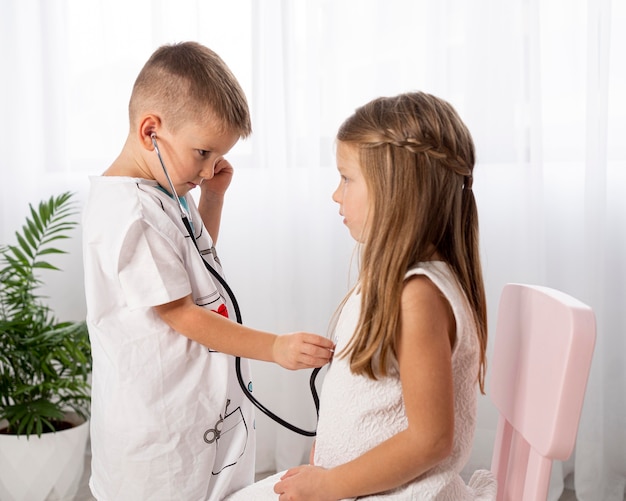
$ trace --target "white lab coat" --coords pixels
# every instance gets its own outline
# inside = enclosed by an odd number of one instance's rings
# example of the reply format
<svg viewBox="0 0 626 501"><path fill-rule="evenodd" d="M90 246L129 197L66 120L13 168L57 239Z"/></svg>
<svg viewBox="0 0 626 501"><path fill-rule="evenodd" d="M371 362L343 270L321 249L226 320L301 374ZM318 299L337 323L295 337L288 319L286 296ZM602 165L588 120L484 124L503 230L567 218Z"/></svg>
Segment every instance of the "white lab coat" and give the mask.
<svg viewBox="0 0 626 501"><path fill-rule="evenodd" d="M226 494L253 482L255 446L253 408L241 391L235 376L235 357L210 350L174 331L151 308L192 294L196 304L223 314L224 306L234 322L234 312L230 299L206 269L182 222L178 205L152 181L121 177L93 177L83 219L83 237L87 318L93 354L92 412L91 421L92 471L90 486L96 498L103 501L178 500L221 500ZM211 249L212 242L191 197L187 196L197 241L201 250ZM250 382L249 364L241 360L245 385ZM203 256L217 269L222 269L209 252Z"/></svg>

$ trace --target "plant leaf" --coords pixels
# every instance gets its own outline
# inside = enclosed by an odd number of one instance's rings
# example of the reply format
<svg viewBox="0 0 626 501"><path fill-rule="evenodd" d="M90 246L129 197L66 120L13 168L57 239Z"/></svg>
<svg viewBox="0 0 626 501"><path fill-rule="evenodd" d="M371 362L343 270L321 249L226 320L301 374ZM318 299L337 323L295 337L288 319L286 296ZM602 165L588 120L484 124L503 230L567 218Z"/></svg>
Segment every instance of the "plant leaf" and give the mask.
<svg viewBox="0 0 626 501"><path fill-rule="evenodd" d="M32 247L36 247L29 242L34 242L29 232L25 232L25 237L19 234L15 234L22 250L27 254L29 258L33 257Z"/></svg>
<svg viewBox="0 0 626 501"><path fill-rule="evenodd" d="M12 432L29 435L42 433L52 429L54 421L61 418L65 409L72 409L85 418L89 413L90 396L88 375L92 365L91 353L87 329L84 322L58 322L36 289L42 284L37 272L43 270L58 270L53 261L55 255L67 253L60 246L52 243L67 240L78 223L70 219L76 214L70 191L43 201L36 207L29 204L30 214L20 232L16 232L17 245L0 245L0 419L7 419Z"/></svg>

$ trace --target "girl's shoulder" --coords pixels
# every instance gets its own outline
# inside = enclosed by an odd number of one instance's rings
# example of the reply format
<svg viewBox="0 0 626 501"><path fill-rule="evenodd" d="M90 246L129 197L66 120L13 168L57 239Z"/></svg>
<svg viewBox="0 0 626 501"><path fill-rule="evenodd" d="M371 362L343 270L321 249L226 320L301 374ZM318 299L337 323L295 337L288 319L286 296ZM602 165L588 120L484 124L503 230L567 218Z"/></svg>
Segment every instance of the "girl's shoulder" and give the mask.
<svg viewBox="0 0 626 501"><path fill-rule="evenodd" d="M408 274L405 278L404 287L401 296L403 304L409 301L431 302L443 299L442 291L436 281L431 278L428 273L417 271L417 272Z"/></svg>
<svg viewBox="0 0 626 501"><path fill-rule="evenodd" d="M419 263L407 271L405 275L405 283L415 281L410 279L415 276L422 276L427 277L437 293L445 298L452 308L457 318L462 311L466 315L469 306L465 295L455 274L449 265L443 261L428 261Z"/></svg>
<svg viewBox="0 0 626 501"><path fill-rule="evenodd" d="M424 275L429 278L437 285L440 283L456 283L457 281L453 272L447 263L443 261L426 261L418 263L408 270L405 275L405 280L417 275Z"/></svg>
<svg viewBox="0 0 626 501"><path fill-rule="evenodd" d="M414 281L409 279L414 276L425 276L432 282L432 286L438 289L438 293L448 304L454 317L456 328L456 341L453 352L455 354L459 352L459 346L467 346L473 350L475 345L476 337L474 333L476 328L470 304L452 268L446 263L442 261L430 261L420 263L406 272L405 279L410 281L407 284Z"/></svg>
<svg viewBox="0 0 626 501"><path fill-rule="evenodd" d="M423 325L438 324L443 325L447 323L454 325L454 317L451 305L446 294L443 293L438 284L425 274L414 274L407 279L404 286L401 297L401 307L403 314L403 318L415 316L410 322L414 324L425 324Z"/></svg>

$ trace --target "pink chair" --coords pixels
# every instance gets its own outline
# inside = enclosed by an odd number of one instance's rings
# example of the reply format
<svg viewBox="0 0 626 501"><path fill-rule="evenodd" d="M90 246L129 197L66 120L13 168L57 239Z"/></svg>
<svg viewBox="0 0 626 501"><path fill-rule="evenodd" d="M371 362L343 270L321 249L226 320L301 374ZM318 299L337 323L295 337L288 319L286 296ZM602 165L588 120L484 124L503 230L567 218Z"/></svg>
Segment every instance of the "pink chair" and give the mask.
<svg viewBox="0 0 626 501"><path fill-rule="evenodd" d="M491 398L500 414L492 461L492 471L498 482L497 501L546 501L553 460L567 460L573 451L596 337L595 317L591 308L564 293L544 287L507 283L502 292L499 306L493 358L491 364Z"/></svg>

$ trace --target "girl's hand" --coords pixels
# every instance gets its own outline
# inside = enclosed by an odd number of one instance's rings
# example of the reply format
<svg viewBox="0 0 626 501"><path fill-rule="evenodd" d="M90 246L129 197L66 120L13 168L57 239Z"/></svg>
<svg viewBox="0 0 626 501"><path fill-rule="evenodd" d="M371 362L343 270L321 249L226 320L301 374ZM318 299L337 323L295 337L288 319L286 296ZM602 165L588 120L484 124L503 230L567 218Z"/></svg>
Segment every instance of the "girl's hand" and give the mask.
<svg viewBox="0 0 626 501"><path fill-rule="evenodd" d="M231 164L225 158L221 158L216 162L214 170L214 176L210 179L205 179L200 186L202 194L202 196L215 197L223 197L232 180L234 170Z"/></svg>
<svg viewBox="0 0 626 501"><path fill-rule="evenodd" d="M284 368L292 370L299 369L321 367L330 361L334 352L334 345L332 341L327 338L314 334L300 332L292 334L277 336L274 342L273 351L274 361Z"/></svg>
<svg viewBox="0 0 626 501"><path fill-rule="evenodd" d="M309 465L303 465L288 470L274 486L274 492L279 495L279 501L337 501L333 498L324 493L324 488L328 486L326 479L327 470L322 468Z"/></svg>

